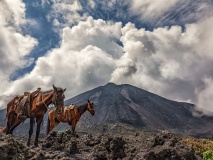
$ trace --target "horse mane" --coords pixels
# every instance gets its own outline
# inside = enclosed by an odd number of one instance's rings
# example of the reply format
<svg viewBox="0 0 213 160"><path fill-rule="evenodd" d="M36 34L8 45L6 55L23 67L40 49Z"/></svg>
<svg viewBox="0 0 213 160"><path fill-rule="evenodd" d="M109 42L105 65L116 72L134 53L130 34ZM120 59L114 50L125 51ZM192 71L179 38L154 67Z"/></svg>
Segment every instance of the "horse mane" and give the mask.
<svg viewBox="0 0 213 160"><path fill-rule="evenodd" d="M64 90L64 89L60 87L56 87L58 92L61 92L59 91L63 92Z"/></svg>
<svg viewBox="0 0 213 160"><path fill-rule="evenodd" d="M46 94L47 94L55 90L52 89L50 90L44 91L41 93Z"/></svg>
<svg viewBox="0 0 213 160"><path fill-rule="evenodd" d="M83 103L85 104L75 105L77 109L78 108L88 105L87 104L87 103Z"/></svg>
<svg viewBox="0 0 213 160"><path fill-rule="evenodd" d="M76 107L78 111L82 111L83 108L81 107L84 107L88 104L86 103L78 105L75 105L75 107Z"/></svg>
<svg viewBox="0 0 213 160"><path fill-rule="evenodd" d="M41 92L44 94L47 94L55 90L51 89L49 90ZM55 87L57 88L57 91L63 91L63 89L59 87Z"/></svg>

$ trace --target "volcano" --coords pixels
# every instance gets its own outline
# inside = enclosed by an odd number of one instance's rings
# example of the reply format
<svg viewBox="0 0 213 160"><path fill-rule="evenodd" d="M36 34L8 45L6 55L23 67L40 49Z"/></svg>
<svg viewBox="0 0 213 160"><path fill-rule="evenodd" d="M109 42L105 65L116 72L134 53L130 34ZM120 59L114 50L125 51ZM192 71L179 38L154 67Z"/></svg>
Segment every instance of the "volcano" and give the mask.
<svg viewBox="0 0 213 160"><path fill-rule="evenodd" d="M68 105L72 103L77 104L85 103L88 99L94 103L96 114L92 117L90 121L87 120L89 115L83 116L80 121L82 123L86 123L92 125L102 125L108 123L112 123L116 122L123 123L137 127L142 127L147 129L158 130L163 130L172 129L181 131L188 130L205 131L210 130L213 119L212 117L200 116L194 116L195 114L199 115L194 104L172 101L157 95L131 85L125 84L117 85L113 83L109 83L104 85L83 93L79 95L65 101L65 104Z"/></svg>

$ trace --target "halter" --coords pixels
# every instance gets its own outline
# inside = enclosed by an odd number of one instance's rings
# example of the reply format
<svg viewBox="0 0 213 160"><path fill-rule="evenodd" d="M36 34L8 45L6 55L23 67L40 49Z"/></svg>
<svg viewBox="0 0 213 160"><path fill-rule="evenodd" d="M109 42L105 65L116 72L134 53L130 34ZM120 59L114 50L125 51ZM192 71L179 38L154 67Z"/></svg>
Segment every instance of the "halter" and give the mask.
<svg viewBox="0 0 213 160"><path fill-rule="evenodd" d="M56 101L56 91L54 89L54 104L56 108L57 104L63 104L64 101L63 100L61 101Z"/></svg>

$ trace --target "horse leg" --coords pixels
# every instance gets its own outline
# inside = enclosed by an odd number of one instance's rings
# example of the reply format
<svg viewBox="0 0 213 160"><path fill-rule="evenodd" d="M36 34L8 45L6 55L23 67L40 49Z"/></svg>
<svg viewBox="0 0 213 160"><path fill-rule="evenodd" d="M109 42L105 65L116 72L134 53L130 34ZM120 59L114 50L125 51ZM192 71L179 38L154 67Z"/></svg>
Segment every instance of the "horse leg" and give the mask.
<svg viewBox="0 0 213 160"><path fill-rule="evenodd" d="M54 122L50 122L50 130L48 131L52 131L60 122L56 120L52 121Z"/></svg>
<svg viewBox="0 0 213 160"><path fill-rule="evenodd" d="M51 116L53 115L49 115L48 118L47 125L46 134L48 135L50 131L52 131L60 122L53 117Z"/></svg>
<svg viewBox="0 0 213 160"><path fill-rule="evenodd" d="M48 135L50 131L50 120L48 115L47 125L46 130L46 135Z"/></svg>
<svg viewBox="0 0 213 160"><path fill-rule="evenodd" d="M29 135L28 139L27 146L30 146L31 137L33 133L33 132L34 118L30 118L30 126Z"/></svg>
<svg viewBox="0 0 213 160"><path fill-rule="evenodd" d="M19 120L15 114L11 113L8 117L7 130L6 134L12 134L14 129L22 122L20 121Z"/></svg>
<svg viewBox="0 0 213 160"><path fill-rule="evenodd" d="M74 120L72 120L72 134L75 136L77 136L76 132L75 134L75 130L77 122L74 118Z"/></svg>
<svg viewBox="0 0 213 160"><path fill-rule="evenodd" d="M41 118L36 118L37 126L36 131L36 135L34 143L34 147L35 145L37 148L38 144L38 140L40 132L40 127L42 123L43 119L43 117L39 117Z"/></svg>
<svg viewBox="0 0 213 160"><path fill-rule="evenodd" d="M17 117L15 117L15 121L13 125L10 129L10 133L8 134L12 134L14 130L17 126L21 124L22 120L21 122Z"/></svg>

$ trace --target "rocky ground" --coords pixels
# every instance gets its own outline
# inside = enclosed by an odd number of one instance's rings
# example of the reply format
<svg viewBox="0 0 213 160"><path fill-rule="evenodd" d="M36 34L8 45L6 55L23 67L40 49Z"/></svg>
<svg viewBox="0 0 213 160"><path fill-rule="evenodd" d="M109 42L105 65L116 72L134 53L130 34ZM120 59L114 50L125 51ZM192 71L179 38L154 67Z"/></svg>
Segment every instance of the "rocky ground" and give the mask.
<svg viewBox="0 0 213 160"><path fill-rule="evenodd" d="M119 159L130 160L195 160L203 159L201 153L195 151L192 144L186 142L186 137L184 141L183 135L174 134L170 132L160 131L156 132L152 131L147 131L140 129L136 129L132 127L124 125L113 124L109 126L103 126L100 128L96 127L94 128L90 127L84 129L84 133L81 129L77 132L79 137L72 136L69 130L61 131L53 131L46 137L40 138L39 147L26 147L26 139L15 136L0 134L0 160L41 160L45 159L76 160L92 160L90 159L99 160L115 160Z"/></svg>

